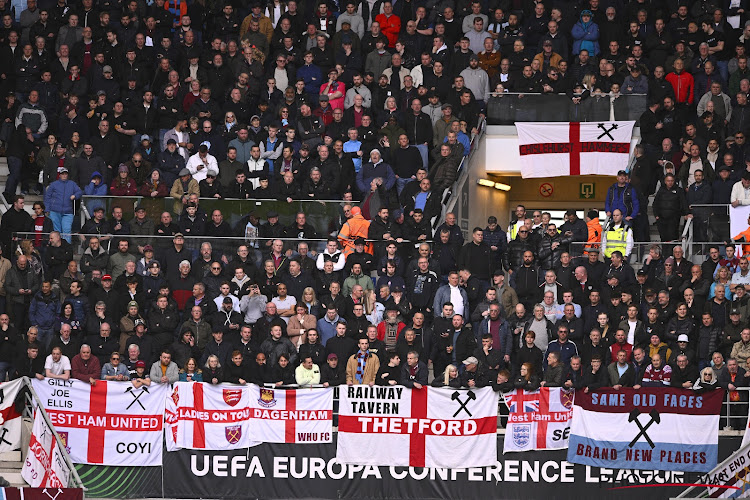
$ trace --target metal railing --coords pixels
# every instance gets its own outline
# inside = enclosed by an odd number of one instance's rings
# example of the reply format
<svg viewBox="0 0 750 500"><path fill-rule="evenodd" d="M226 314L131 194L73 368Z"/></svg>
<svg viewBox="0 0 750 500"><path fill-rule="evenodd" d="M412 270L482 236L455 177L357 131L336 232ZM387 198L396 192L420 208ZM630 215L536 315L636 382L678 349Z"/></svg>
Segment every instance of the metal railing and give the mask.
<svg viewBox="0 0 750 500"><path fill-rule="evenodd" d="M487 122L491 125L512 125L516 122L564 122L609 121L611 116L610 109L610 97L607 93L602 98L589 97L577 103L573 101L573 97L566 94L542 93L507 93L492 93L487 105ZM647 94L621 94L612 106L616 120L629 120L638 121L640 117L647 108Z"/></svg>
<svg viewBox="0 0 750 500"><path fill-rule="evenodd" d="M442 198L442 210L440 216L436 218L432 226L434 230L444 221L446 214L453 212L460 197L463 185L468 181L469 173L469 165L476 152L478 144L484 134L485 134L487 121L485 119L480 121L476 134L471 138L469 155L465 156L462 160L457 171L457 179L455 183L447 189Z"/></svg>
<svg viewBox="0 0 750 500"><path fill-rule="evenodd" d="M268 211L278 212L280 224L287 226L293 222L298 212L304 212L307 218L307 223L313 226L318 233L327 235L339 229L336 225L340 206L345 202L341 200L295 200L289 204L287 201L252 199L245 200L233 199L199 198L199 206L208 216L209 223L211 211L219 209L227 223L233 227L244 217L253 212L261 219L265 219ZM81 226L89 219L95 208L104 207L106 214L111 214L114 208L119 207L123 212L123 219L129 221L133 219L136 206L144 206L148 218L158 225L162 212L169 212L176 221L181 214L183 203L170 197L163 198L103 196L82 196L80 205L86 209L81 211Z"/></svg>

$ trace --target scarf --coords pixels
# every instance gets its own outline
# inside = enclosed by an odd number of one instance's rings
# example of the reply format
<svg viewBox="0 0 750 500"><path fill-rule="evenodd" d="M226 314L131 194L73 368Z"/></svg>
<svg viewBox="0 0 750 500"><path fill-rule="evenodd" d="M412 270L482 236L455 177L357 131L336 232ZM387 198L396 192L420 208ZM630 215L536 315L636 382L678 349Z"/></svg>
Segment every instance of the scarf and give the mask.
<svg viewBox="0 0 750 500"><path fill-rule="evenodd" d="M397 342L398 326L398 321L391 322L386 320L385 325L386 332L385 335L386 350L390 352L394 350Z"/></svg>
<svg viewBox="0 0 750 500"><path fill-rule="evenodd" d="M357 357L357 370L355 376L356 379L359 384L363 384L363 378L366 362L369 356L369 350L364 352L358 352Z"/></svg>

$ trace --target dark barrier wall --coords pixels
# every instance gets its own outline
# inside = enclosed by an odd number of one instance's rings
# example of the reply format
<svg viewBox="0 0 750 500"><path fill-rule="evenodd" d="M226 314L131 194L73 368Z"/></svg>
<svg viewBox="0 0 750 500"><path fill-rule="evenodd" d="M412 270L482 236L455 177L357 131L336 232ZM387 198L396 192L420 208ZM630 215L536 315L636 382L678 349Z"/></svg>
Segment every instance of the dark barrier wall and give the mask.
<svg viewBox="0 0 750 500"><path fill-rule="evenodd" d="M567 450L502 455L503 436L498 436L498 463L495 467L460 470L434 470L397 467L365 467L343 466L335 463L335 444L308 445L266 444L246 450L211 452L187 450L164 454L164 467L140 468L92 466L80 465L77 470L88 489L87 496L112 498L157 497L173 498L286 499L318 498L331 499L515 499L519 498L546 499L596 500L637 497L641 500L660 500L676 496L686 488L682 484L700 481L700 475L676 472L622 471L569 464L565 460ZM721 461L739 448L742 437L720 438L719 457ZM646 487L622 489L614 488L641 485ZM666 483L680 483L680 486L661 486Z"/></svg>

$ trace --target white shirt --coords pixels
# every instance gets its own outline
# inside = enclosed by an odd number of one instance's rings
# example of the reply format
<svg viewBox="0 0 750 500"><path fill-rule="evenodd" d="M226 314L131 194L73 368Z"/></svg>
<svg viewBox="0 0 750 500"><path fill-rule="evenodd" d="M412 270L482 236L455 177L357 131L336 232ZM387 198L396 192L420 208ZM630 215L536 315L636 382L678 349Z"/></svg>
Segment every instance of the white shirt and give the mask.
<svg viewBox="0 0 750 500"><path fill-rule="evenodd" d="M290 309L294 307L297 303L297 301L295 297L291 295L287 295L287 297L283 300L278 297L278 296L273 298L272 301L277 307L277 309ZM283 320L288 324L290 317L282 317Z"/></svg>
<svg viewBox="0 0 750 500"><path fill-rule="evenodd" d="M208 170L213 170L218 173L219 170L216 158L209 154L207 154L204 161L200 156L198 152L190 157L185 167L191 172L192 176L197 182L206 179Z"/></svg>
<svg viewBox="0 0 750 500"><path fill-rule="evenodd" d="M62 375L65 370L71 371L71 365L68 356L62 355L59 361L55 362L51 354L46 357L44 366L45 370L49 369L53 375Z"/></svg>
<svg viewBox="0 0 750 500"><path fill-rule="evenodd" d="M634 345L634 336L637 323L637 321L628 321L629 329L627 336L627 343Z"/></svg>
<svg viewBox="0 0 750 500"><path fill-rule="evenodd" d="M454 287L449 285L450 291L450 301L454 307L454 313L459 315L464 316L464 302L460 292L460 287Z"/></svg>

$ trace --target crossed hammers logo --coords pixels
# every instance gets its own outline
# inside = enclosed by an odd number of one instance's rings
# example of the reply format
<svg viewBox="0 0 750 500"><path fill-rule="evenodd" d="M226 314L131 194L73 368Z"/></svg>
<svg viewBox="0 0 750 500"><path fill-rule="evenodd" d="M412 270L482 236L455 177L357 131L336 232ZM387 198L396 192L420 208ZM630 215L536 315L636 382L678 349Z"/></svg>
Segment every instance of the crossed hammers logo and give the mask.
<svg viewBox="0 0 750 500"><path fill-rule="evenodd" d="M476 394L471 390L467 392L467 397L465 401L460 400L460 392L456 391L451 395L451 399L458 402L460 406L453 415L455 418L461 411L465 411L469 417L472 417L472 414L467 407L467 404L472 400L476 400Z"/></svg>
<svg viewBox="0 0 750 500"><path fill-rule="evenodd" d="M126 409L130 409L136 402L145 412L145 408L139 399L144 393L150 393L146 386L141 386L142 391L136 394L133 387L128 387L125 392L130 394L134 398L132 402L128 405Z"/></svg>
<svg viewBox="0 0 750 500"><path fill-rule="evenodd" d="M645 426L639 421L638 417L641 413L640 409L636 408L629 413L628 422L635 422L640 430L633 440L628 445L631 449L642 435L652 449L656 446L646 431L655 423L659 425L661 420L659 412L654 408L649 414L651 418L649 422Z"/></svg>
<svg viewBox="0 0 750 500"><path fill-rule="evenodd" d="M615 140L613 136L611 134L612 131L617 129L618 128L618 124L614 123L610 125L612 126L609 128L603 123L599 123L598 128L602 129L603 133L598 136L597 139L601 139L605 136L609 137L610 140L613 141Z"/></svg>
<svg viewBox="0 0 750 500"><path fill-rule="evenodd" d="M0 444L3 444L12 445L12 443L4 438L9 431L9 429L4 427L2 429L2 433L0 436Z"/></svg>

